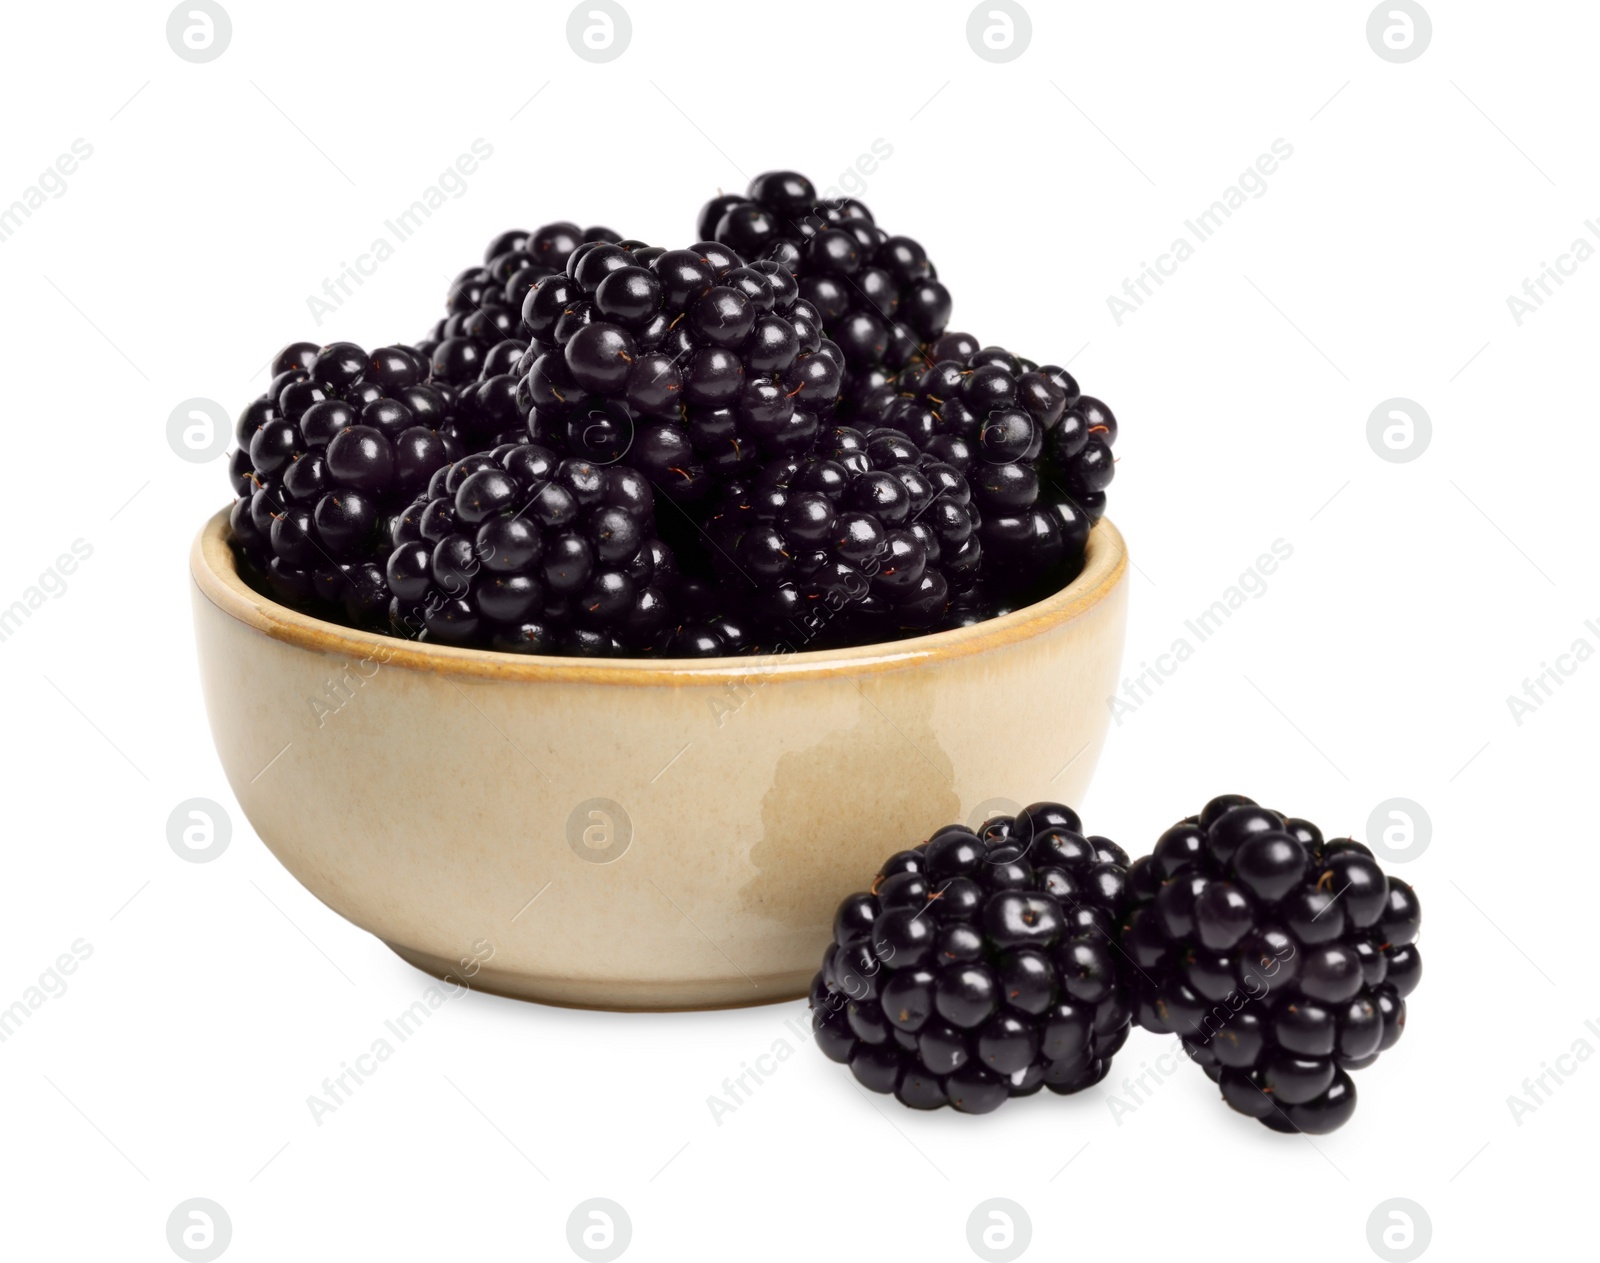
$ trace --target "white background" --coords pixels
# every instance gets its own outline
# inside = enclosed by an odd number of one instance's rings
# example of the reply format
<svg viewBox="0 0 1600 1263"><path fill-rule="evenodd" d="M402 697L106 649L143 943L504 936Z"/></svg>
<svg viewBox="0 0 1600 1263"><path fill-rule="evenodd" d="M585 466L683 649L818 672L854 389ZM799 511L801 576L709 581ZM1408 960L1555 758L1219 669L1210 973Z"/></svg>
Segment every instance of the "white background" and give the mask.
<svg viewBox="0 0 1600 1263"><path fill-rule="evenodd" d="M1368 1213L1393 1196L1426 1208L1437 1258L1551 1257L1588 1239L1600 1063L1587 1061L1518 1125L1506 1099L1581 1038L1600 1049L1592 938L1597 661L1518 724L1506 702L1597 620L1594 342L1600 262L1588 261L1519 327L1505 301L1600 216L1593 6L1435 3L1432 45L1410 64L1390 64L1367 45L1367 4L1032 4L1033 44L1010 65L985 63L967 46L965 3L798 5L630 3L633 44L610 65L581 61L565 42L566 5L229 3L232 44L210 65L185 63L166 44L164 4L12 5L6 18L0 206L82 137L94 154L0 249L7 475L0 501L0 606L17 599L79 537L94 553L0 650L7 795L0 1007L18 998L77 939L94 954L0 1049L0 1193L8 1257L168 1260L165 1219L187 1197L218 1201L234 1224L228 1259L565 1259L567 1215L586 1197L613 1198L633 1220L632 1258L968 1257L966 1217L990 1196L1019 1202L1033 1221L1029 1257L1368 1258ZM922 239L957 299L954 326L1071 368L1123 421L1111 507L1137 562L1126 668L1153 661L1278 538L1294 550L1266 587L1114 729L1083 815L1136 854L1213 793L1238 790L1358 838L1380 800L1413 798L1432 818L1432 845L1400 870L1421 892L1427 970L1402 1043L1362 1077L1355 1121L1314 1144L1233 1116L1191 1066L1118 1120L1107 1099L1167 1042L1136 1031L1100 1091L1011 1102L989 1118L916 1114L858 1091L846 1071L804 1047L719 1127L706 1098L780 1038L803 1005L660 1017L569 1012L476 995L454 1000L339 1111L314 1124L305 1102L429 982L313 899L275 863L238 811L211 747L193 665L185 554L197 526L227 498L224 463L186 464L166 444L168 412L195 395L238 409L264 386L263 362L289 339L414 340L435 319L448 280L500 229L571 217L669 245L689 243L699 202L769 166L796 166L829 185L880 137L894 149L862 194L884 224ZM305 301L479 137L494 156L336 315L315 326ZM1148 302L1118 326L1105 301L1280 137L1294 155ZM193 796L225 805L234 839L215 863L186 864L167 845L168 813ZM1365 437L1373 406L1402 395L1432 416L1432 445L1410 464L1380 461ZM997 698L996 740L1052 741L1052 717Z"/></svg>

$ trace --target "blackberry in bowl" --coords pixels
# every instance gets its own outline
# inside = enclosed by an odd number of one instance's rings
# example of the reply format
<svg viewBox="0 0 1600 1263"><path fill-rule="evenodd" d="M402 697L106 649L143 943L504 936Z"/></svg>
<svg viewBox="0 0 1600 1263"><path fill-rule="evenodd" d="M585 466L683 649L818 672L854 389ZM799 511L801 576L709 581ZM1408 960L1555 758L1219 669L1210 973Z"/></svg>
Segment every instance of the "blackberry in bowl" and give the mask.
<svg viewBox="0 0 1600 1263"><path fill-rule="evenodd" d="M1051 434L1072 416L1070 378L945 330L950 302L918 244L883 232L859 203L820 204L803 177L777 172L722 208L689 248L666 249L564 221L502 234L449 285L444 316L416 346L290 345L277 358L270 388L241 414L231 472L237 503L202 529L191 556L199 656L215 741L243 808L271 849L317 896L421 967L444 973L470 953L491 990L567 1003L653 1008L762 1002L802 994L846 873L866 870L876 829L923 837L999 780L1024 792L1081 794L1105 732L1126 617L1125 546L1086 483L1066 469L1082 453ZM1018 745L993 740L991 716L1005 706L1048 709L1051 740Z"/></svg>
<svg viewBox="0 0 1600 1263"><path fill-rule="evenodd" d="M401 635L524 653L617 654L650 648L671 617L675 564L669 547L652 537L654 501L643 477L625 466L603 467L529 443L516 442L438 469L425 492L392 525L393 549L386 563L392 629Z"/></svg>
<svg viewBox="0 0 1600 1263"><path fill-rule="evenodd" d="M310 343L290 343L273 358L268 389L243 409L237 421L229 474L237 497L229 522L241 565L258 585L280 600L359 625L382 625L389 596L383 575L392 517L425 487L433 473L464 450L459 434L448 423L445 398L425 382L428 367L411 348L395 345L367 352L351 342L336 342L320 348Z"/></svg>
<svg viewBox="0 0 1600 1263"><path fill-rule="evenodd" d="M951 316L952 300L920 242L884 231L864 203L852 198L821 199L810 179L794 171L771 171L754 177L744 198L718 196L702 207L697 227L703 237L723 241L748 258L784 266L796 279L800 295L819 315L825 336L839 347L849 383L862 383L898 371L944 330Z"/></svg>
<svg viewBox="0 0 1600 1263"><path fill-rule="evenodd" d="M1082 572L1046 599L989 619L884 643L819 649L835 611L823 603L811 635L765 645L751 657L713 656L747 644L751 634L714 582L689 577L677 586L686 611L653 656L594 658L505 651L345 625L271 598L245 580L226 511L203 527L190 554L197 652L213 739L235 795L258 834L290 872L335 911L378 936L413 965L442 975L477 957L474 985L521 998L608 1008L687 1008L761 1003L804 996L839 903L881 860L881 836L923 837L970 812L996 783L1038 798L1083 794L1110 722L1103 698L1115 688L1127 613L1126 548L1109 520L1090 531ZM1048 741L996 741L992 716L1008 709L1051 715ZM455 483L453 512L472 476L529 458L486 455L488 462ZM406 564L422 576L420 550Z"/></svg>

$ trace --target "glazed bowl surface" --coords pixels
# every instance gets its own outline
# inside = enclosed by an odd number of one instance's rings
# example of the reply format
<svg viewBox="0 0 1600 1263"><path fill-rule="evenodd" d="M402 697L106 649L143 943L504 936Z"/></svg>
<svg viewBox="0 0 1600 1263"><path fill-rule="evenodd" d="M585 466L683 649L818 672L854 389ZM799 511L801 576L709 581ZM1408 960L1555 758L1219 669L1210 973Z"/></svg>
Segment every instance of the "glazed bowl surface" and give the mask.
<svg viewBox="0 0 1600 1263"><path fill-rule="evenodd" d="M501 654L404 640L327 623L269 600L239 577L223 511L199 531L190 556L198 662L214 741L234 793L258 835L307 890L421 969L506 995L560 1004L625 1009L700 1008L771 1002L801 996L818 966L838 900L867 886L882 860L953 821L969 822L1040 799L1080 803L1108 728L1127 619L1127 557L1122 537L1108 520L1094 527L1080 577L1047 600L979 625L877 646L746 658L599 660Z"/></svg>

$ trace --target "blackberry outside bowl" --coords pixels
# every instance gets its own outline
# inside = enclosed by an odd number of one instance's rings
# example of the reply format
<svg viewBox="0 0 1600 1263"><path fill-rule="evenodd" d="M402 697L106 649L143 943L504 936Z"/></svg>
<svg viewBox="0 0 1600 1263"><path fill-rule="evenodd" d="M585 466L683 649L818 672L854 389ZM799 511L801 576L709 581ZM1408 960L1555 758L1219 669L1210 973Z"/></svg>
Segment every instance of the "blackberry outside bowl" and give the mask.
<svg viewBox="0 0 1600 1263"><path fill-rule="evenodd" d="M620 1009L704 1008L773 1002L803 995L828 939L836 903L865 885L887 854L954 820L971 820L1037 800L1081 801L1105 738L1126 628L1127 566L1124 540L1108 520L1093 529L1082 575L1048 600L979 625L876 646L762 657L688 660L602 660L524 656L417 643L337 626L281 606L251 589L237 573L224 511L202 528L190 554L198 659L214 743L237 799L263 842L307 890L423 971L467 977L479 989L551 1003Z"/></svg>

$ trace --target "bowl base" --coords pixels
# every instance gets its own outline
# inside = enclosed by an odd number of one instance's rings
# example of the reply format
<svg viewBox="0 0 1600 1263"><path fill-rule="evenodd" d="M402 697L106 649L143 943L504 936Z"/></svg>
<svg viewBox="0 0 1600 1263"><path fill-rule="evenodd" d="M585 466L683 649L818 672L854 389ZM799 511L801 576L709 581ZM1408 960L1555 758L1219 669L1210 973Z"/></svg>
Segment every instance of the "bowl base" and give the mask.
<svg viewBox="0 0 1600 1263"><path fill-rule="evenodd" d="M462 977L461 963L385 940L385 944L408 964L432 976L490 994L570 1008L615 1011L697 1011L765 1005L805 998L814 970L729 980L644 980L629 982L539 977L482 965L470 982Z"/></svg>

